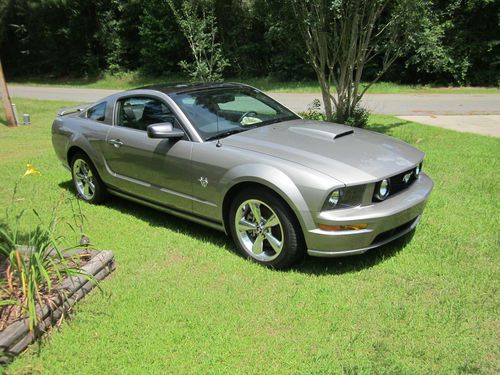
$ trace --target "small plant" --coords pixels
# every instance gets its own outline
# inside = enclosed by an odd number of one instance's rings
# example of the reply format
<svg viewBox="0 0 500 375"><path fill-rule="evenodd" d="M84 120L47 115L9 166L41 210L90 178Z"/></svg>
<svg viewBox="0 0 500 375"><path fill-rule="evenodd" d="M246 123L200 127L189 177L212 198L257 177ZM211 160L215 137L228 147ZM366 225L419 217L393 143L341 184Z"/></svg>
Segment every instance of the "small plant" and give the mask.
<svg viewBox="0 0 500 375"><path fill-rule="evenodd" d="M51 305L54 295L60 295L65 298L64 293L61 288L65 277L78 276L96 282L92 276L81 271L79 265L79 256L68 254L82 246L78 245L65 248L61 246L63 237L56 235L56 228L61 219L60 213L62 206L66 201L63 194L53 209L48 223L44 223L43 219L35 209L28 210L23 209L12 216L13 207L20 180L15 185L11 206L6 211L5 224L0 227L0 263L5 265L4 275L5 283L1 288L2 294L0 306L16 304L20 306L19 314L29 318L29 324L30 330L34 330L39 324L39 318L38 309L44 305ZM30 212L39 222L34 229L26 233L21 230L22 219L26 217ZM29 163L24 176L35 176L41 174ZM72 204L71 206L75 223L80 223L83 215L76 215Z"/></svg>
<svg viewBox="0 0 500 375"><path fill-rule="evenodd" d="M333 117L333 122L342 123L349 126L357 127L361 128L365 127L368 123L370 112L364 108L357 105L352 114L344 121L340 121L338 117L336 112L334 112ZM307 111L299 113L304 119L320 121L326 121L326 117L325 113L321 111L321 103L319 99L314 99L308 106Z"/></svg>
<svg viewBox="0 0 500 375"><path fill-rule="evenodd" d="M319 99L314 99L308 106L307 111L303 112L300 113L301 117L305 118L304 119L320 121L324 121L326 120L326 116L325 115L321 110L321 103Z"/></svg>

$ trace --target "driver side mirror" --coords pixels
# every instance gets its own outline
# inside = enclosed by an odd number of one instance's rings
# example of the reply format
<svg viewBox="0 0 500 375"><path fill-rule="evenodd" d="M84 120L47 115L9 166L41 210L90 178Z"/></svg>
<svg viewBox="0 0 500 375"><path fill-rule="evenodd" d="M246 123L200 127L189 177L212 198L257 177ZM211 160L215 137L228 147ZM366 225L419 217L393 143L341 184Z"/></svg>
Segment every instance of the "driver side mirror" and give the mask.
<svg viewBox="0 0 500 375"><path fill-rule="evenodd" d="M149 125L147 128L147 134L149 138L178 139L183 138L185 134L182 130L174 128L172 123L168 122L160 123Z"/></svg>

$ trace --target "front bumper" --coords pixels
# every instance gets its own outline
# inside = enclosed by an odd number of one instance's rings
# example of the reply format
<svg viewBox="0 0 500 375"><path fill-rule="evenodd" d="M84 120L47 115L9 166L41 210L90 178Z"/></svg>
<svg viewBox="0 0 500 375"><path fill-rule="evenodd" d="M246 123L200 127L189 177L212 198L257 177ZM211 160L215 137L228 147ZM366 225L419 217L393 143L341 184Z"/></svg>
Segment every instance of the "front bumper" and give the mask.
<svg viewBox="0 0 500 375"><path fill-rule="evenodd" d="M315 220L318 227L306 232L306 242L309 255L323 257L332 257L361 254L372 248L378 247L394 240L413 230L419 222L429 196L433 187L433 182L428 176L422 173L420 177L407 189L391 197L385 201L366 206L352 208L327 211L317 213ZM356 230L328 231L319 229L319 224L333 225L354 225L363 223L369 225L364 229Z"/></svg>

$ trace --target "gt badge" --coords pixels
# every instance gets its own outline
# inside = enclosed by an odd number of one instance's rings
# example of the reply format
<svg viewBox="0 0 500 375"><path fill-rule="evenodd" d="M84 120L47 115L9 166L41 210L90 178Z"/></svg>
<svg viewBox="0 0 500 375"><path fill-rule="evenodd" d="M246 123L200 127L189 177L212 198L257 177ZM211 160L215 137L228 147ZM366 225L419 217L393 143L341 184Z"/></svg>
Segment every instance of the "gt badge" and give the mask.
<svg viewBox="0 0 500 375"><path fill-rule="evenodd" d="M208 184L208 179L205 177L200 177L198 180L203 188L205 188Z"/></svg>

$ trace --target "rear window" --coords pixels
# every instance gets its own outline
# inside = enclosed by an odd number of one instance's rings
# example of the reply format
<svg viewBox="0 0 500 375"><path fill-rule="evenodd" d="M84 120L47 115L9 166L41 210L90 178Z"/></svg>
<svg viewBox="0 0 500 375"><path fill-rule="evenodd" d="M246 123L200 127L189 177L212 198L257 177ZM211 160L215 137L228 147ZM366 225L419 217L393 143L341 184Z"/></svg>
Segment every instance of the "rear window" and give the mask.
<svg viewBox="0 0 500 375"><path fill-rule="evenodd" d="M87 110L86 117L91 120L96 121L102 122L105 120L106 102L104 102L94 106Z"/></svg>

